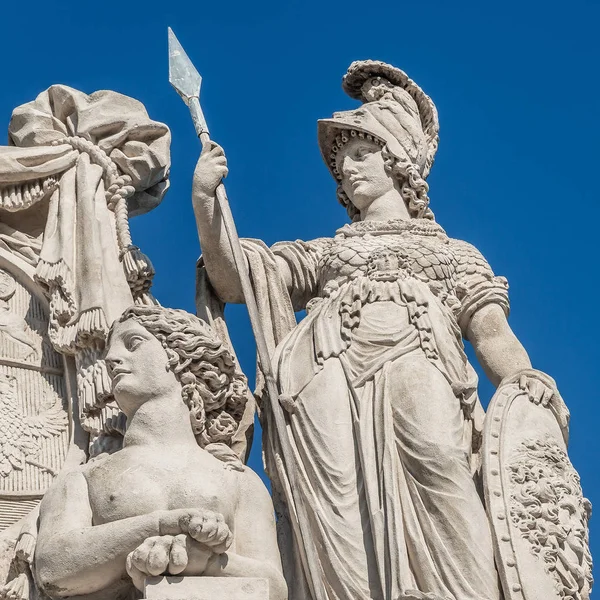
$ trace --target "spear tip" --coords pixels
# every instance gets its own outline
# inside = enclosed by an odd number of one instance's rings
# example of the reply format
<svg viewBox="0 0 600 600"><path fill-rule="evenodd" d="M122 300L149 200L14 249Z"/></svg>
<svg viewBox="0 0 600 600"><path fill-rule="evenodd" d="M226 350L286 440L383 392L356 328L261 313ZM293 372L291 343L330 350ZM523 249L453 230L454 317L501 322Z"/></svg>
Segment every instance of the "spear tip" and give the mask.
<svg viewBox="0 0 600 600"><path fill-rule="evenodd" d="M168 27L169 65L169 80L171 84L188 105L191 98L199 97L202 78L191 61L175 35L171 27Z"/></svg>

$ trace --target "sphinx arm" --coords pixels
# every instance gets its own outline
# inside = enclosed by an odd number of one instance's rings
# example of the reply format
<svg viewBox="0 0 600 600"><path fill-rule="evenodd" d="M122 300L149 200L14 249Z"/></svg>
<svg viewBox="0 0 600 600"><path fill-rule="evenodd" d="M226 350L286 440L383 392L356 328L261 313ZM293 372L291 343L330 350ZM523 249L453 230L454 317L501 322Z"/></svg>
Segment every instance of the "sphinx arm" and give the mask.
<svg viewBox="0 0 600 600"><path fill-rule="evenodd" d="M35 572L38 585L51 597L64 597L91 593L106 588L126 575L125 568L126 556L148 537L160 534L160 521L159 512L130 518L99 525L92 525L92 515L86 479L81 471L76 471L59 478L46 494L41 504L38 538L35 555Z"/></svg>

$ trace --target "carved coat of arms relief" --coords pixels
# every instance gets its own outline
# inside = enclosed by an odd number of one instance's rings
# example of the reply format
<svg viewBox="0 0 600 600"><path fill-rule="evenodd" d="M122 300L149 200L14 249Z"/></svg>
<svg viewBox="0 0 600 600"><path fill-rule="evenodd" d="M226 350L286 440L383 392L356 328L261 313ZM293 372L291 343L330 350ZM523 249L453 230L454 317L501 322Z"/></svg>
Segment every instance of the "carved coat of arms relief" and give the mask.
<svg viewBox="0 0 600 600"><path fill-rule="evenodd" d="M41 300L5 268L0 270L0 531L5 529L25 516L36 507L62 466L67 453L70 435L68 413L67 391L63 358L52 347L46 334L48 317L47 308Z"/></svg>

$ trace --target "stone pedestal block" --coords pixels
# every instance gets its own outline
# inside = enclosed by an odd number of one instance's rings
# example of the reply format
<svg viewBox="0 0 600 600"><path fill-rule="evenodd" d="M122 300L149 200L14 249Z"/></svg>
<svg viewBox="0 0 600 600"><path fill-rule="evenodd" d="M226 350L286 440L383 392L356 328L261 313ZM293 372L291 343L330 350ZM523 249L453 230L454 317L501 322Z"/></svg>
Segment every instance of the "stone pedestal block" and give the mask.
<svg viewBox="0 0 600 600"><path fill-rule="evenodd" d="M257 578L192 577L166 576L162 577L150 577L145 580L144 599L149 600L269 600L269 587L267 579Z"/></svg>

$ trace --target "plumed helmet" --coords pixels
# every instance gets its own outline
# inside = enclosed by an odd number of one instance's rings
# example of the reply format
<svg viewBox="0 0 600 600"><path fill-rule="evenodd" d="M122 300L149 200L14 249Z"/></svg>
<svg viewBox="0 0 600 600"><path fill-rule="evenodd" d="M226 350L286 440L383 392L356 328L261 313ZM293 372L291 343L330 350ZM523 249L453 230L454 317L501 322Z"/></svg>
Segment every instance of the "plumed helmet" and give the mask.
<svg viewBox="0 0 600 600"><path fill-rule="evenodd" d="M335 154L351 136L366 137L386 146L393 155L402 160L409 159L418 169L423 179L428 176L437 150L439 138L439 125L437 111L432 101L415 82L410 79L402 70L380 61L365 60L352 62L342 81L343 88L351 97L361 100L364 104L357 109L335 113L331 119L323 119L318 121L318 137L322 156L336 180L341 179L336 167Z"/></svg>

